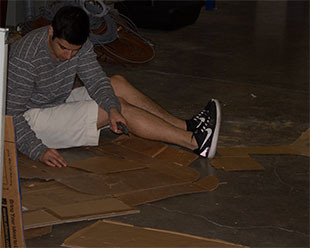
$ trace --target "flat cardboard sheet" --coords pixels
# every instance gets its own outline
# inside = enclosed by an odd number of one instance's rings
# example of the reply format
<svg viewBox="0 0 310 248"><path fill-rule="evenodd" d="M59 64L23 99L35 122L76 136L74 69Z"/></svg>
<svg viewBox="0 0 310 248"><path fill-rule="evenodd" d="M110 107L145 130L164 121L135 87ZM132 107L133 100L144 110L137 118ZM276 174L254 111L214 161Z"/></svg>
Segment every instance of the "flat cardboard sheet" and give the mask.
<svg viewBox="0 0 310 248"><path fill-rule="evenodd" d="M306 156L310 156L310 149L309 145L310 141L310 130L309 128L304 132L303 132L299 138L291 144L290 143L290 148L293 149L295 153L294 154Z"/></svg>
<svg viewBox="0 0 310 248"><path fill-rule="evenodd" d="M168 146L168 145L161 142L156 141L152 141L141 138L138 137L131 134L130 136L122 135L113 141L113 143L127 148L128 149L133 151L138 152L150 157L154 157Z"/></svg>
<svg viewBox="0 0 310 248"><path fill-rule="evenodd" d="M144 154L144 155L161 160L181 165L188 166L192 162L198 158L199 156L191 152L186 151L181 149L170 146L162 142L148 140L132 135L129 136L123 135L113 141L113 143L121 146L133 151Z"/></svg>
<svg viewBox="0 0 310 248"><path fill-rule="evenodd" d="M98 174L106 174L120 172L126 171L135 170L146 168L146 165L133 161L131 161L119 158L112 158L101 156L97 156L99 157L93 157L86 160L82 160L73 162L74 163L69 163L69 167L77 168L82 169L86 171L91 172Z"/></svg>
<svg viewBox="0 0 310 248"><path fill-rule="evenodd" d="M104 198L100 195L91 195L82 193L71 189L55 181L48 182L44 182L26 183L22 184L23 206L25 210L23 213L24 225L24 230L52 225L91 219L96 219L138 213L138 210L129 206L116 198Z"/></svg>
<svg viewBox="0 0 310 248"><path fill-rule="evenodd" d="M220 240L212 239L180 233L157 229L138 227L132 225L109 221L99 221L83 229L66 239L63 245L67 247L77 248L88 247L155 247L217 247L221 248L228 247L242 247L242 246Z"/></svg>
<svg viewBox="0 0 310 248"><path fill-rule="evenodd" d="M2 194L2 199L1 240L1 247L25 247L23 232L21 201L19 181L18 172L18 166L16 156L15 137L12 117L6 116L5 121L4 160Z"/></svg>

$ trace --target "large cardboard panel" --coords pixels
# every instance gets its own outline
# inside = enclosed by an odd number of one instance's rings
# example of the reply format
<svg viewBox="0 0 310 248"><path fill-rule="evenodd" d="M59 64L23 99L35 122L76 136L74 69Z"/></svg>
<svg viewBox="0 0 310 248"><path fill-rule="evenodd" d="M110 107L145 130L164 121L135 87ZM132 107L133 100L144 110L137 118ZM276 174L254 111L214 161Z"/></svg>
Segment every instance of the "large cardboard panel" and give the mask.
<svg viewBox="0 0 310 248"><path fill-rule="evenodd" d="M150 168L154 169L162 173L168 174L178 178L183 181L194 181L198 179L200 175L198 171L190 167L181 165L180 164L165 160L160 160L156 158L152 158L135 151L129 150L125 147L121 146L111 143L103 143L99 145L101 146L93 147L86 148L101 154L110 156L114 155L123 158L130 161L137 161L137 162L145 165Z"/></svg>
<svg viewBox="0 0 310 248"><path fill-rule="evenodd" d="M141 153L147 156L152 157L156 156L159 153L168 146L168 145L161 142L148 140L141 138L138 137L131 134L130 136L123 135L113 141L116 144L125 147L130 150Z"/></svg>
<svg viewBox="0 0 310 248"><path fill-rule="evenodd" d="M69 163L69 167L72 167L81 169L98 174L105 174L133 170L142 169L146 167L146 165L138 163L138 162L127 160L119 158L113 158L101 156L96 156L98 157L93 157L86 160L82 160Z"/></svg>
<svg viewBox="0 0 310 248"><path fill-rule="evenodd" d="M31 188L27 188L26 186L22 185L22 199L23 207L29 210L43 209L47 209L51 207L62 205L73 204L71 203L85 202L90 201L98 199L102 199L102 195L95 195L87 194L76 191L57 182L51 181L52 182L39 183L32 184Z"/></svg>
<svg viewBox="0 0 310 248"><path fill-rule="evenodd" d="M22 216L21 201L17 161L16 154L15 139L13 123L12 117L6 116L5 119L5 131L4 154L4 160L2 194L2 200L1 239L1 247L25 247L23 229Z"/></svg>
<svg viewBox="0 0 310 248"><path fill-rule="evenodd" d="M113 142L113 143L121 146L133 151L144 154L146 156L173 163L186 166L198 158L199 156L191 152L186 151L182 149L175 148L164 143L163 142L153 141L137 137L138 136L130 135L131 136L122 135Z"/></svg>
<svg viewBox="0 0 310 248"><path fill-rule="evenodd" d="M84 202L74 203L73 204L61 205L48 208L50 212L61 219L70 219L78 217L88 217L90 220L94 216L113 213L122 212L132 211L132 207L131 207L119 200L115 198L108 198L106 199L102 199Z"/></svg>
<svg viewBox="0 0 310 248"><path fill-rule="evenodd" d="M154 156L154 158L165 161L167 161L175 163L179 165L187 166L197 159L198 157L200 157L192 152L184 151L186 150L176 148L171 146L167 146L167 147Z"/></svg>
<svg viewBox="0 0 310 248"><path fill-rule="evenodd" d="M242 247L242 246L220 240L212 239L180 233L157 229L138 227L117 222L107 221L99 221L85 228L74 234L65 240L64 246L73 248L90 247L214 247L218 247L222 248L227 247Z"/></svg>
<svg viewBox="0 0 310 248"><path fill-rule="evenodd" d="M138 213L138 210L127 205L115 198L109 199L98 196L81 193L54 181L42 182L26 183L22 184L23 206L25 210L23 213L25 230L58 224L93 219L97 219L128 214Z"/></svg>

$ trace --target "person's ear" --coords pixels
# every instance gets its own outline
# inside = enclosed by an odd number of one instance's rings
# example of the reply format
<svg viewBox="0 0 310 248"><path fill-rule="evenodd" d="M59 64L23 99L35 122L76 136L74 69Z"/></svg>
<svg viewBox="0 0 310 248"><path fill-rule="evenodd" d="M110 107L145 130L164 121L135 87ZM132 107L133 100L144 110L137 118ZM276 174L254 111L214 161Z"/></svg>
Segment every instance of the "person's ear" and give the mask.
<svg viewBox="0 0 310 248"><path fill-rule="evenodd" d="M53 36L54 31L52 26L50 24L49 29L49 34L52 38Z"/></svg>

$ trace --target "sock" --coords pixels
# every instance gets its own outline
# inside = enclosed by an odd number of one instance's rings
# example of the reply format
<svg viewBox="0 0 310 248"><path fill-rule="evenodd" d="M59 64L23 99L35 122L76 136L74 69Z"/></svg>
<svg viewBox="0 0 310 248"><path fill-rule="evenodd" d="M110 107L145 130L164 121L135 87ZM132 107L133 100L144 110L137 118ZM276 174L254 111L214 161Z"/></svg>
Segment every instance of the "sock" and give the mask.
<svg viewBox="0 0 310 248"><path fill-rule="evenodd" d="M193 120L191 119L189 120L185 120L186 124L186 130L189 131L194 131L196 127L196 126Z"/></svg>

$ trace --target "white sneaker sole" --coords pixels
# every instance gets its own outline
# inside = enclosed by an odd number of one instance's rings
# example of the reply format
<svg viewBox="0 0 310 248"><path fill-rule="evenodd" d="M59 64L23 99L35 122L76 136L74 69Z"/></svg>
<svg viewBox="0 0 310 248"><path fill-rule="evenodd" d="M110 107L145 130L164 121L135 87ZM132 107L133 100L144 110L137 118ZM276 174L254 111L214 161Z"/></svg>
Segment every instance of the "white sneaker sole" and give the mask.
<svg viewBox="0 0 310 248"><path fill-rule="evenodd" d="M211 143L210 149L208 154L208 158L211 159L215 156L216 152L216 149L218 140L219 132L221 124L221 108L219 103L218 100L214 99L211 100L214 101L216 106L216 111L217 115L216 116L216 124L214 132Z"/></svg>

